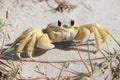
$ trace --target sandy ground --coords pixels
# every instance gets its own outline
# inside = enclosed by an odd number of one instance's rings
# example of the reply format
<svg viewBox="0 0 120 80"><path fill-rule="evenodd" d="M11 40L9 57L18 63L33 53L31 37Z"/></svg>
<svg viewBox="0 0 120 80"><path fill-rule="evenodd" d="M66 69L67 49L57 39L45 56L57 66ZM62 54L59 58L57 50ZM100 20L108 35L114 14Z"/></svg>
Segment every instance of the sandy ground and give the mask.
<svg viewBox="0 0 120 80"><path fill-rule="evenodd" d="M115 36L118 41L120 41L119 39L120 37L120 23L120 0L66 0L71 4L77 5L77 7L69 12L65 11L61 13L62 12L54 12L54 10L48 6L46 2L44 1L40 2L37 0L0 0L0 17L1 21L5 23L9 29L8 30L9 36L10 34L10 39L6 39L5 44L9 44L13 42L22 32L28 28L33 27L35 27L46 28L49 23L53 22L57 22L57 20L66 21L70 21L71 19L75 20L76 24L82 25L90 23L95 24L93 23L97 23L103 26L112 32ZM30 78L45 77L41 74L43 73L47 74L50 77L56 77L59 75L61 67L62 67L63 63L50 63L30 62L22 62L21 69L22 67L21 74L22 78ZM35 52L38 54L34 58L39 61L55 61L74 60L78 60L79 58L78 53L76 49L68 48L69 43L64 43L67 45L65 45L62 43L58 43L57 46L57 48L50 50L46 51L40 50L42 51ZM86 72L86 70L81 62L75 62L71 63L68 63L69 65L62 73L61 75L66 76L72 76L77 75L83 72ZM49 0L48 2L51 6L56 7L57 7L57 5L53 0ZM115 50L119 50L118 46L114 43L109 42L110 45L109 46L113 48L113 47L117 49ZM105 77L105 75L100 74L95 76L97 77L95 78L99 78L99 80L103 80ZM80 52L83 54L84 58L87 58L87 56L86 52ZM98 57L98 55L96 53L95 55L91 54L94 57ZM6 17L6 13L8 13L7 19ZM20 63L16 61L13 62L21 64ZM24 58L25 60L30 58ZM103 77L98 77L98 76L102 76ZM3 61L7 61L5 60L3 59ZM82 50L82 45L81 48ZM110 73L106 74L107 75Z"/></svg>

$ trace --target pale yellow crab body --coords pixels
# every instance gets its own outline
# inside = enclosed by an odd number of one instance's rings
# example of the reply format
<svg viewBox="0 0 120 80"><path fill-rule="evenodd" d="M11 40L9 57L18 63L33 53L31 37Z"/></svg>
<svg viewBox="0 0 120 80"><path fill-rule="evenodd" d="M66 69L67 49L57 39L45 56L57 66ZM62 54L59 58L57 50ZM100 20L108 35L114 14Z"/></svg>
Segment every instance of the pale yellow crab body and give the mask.
<svg viewBox="0 0 120 80"><path fill-rule="evenodd" d="M88 35L92 33L94 33L94 34L96 45L99 48L101 48L102 43L105 41L106 41L107 36L110 35L112 35L107 30L96 24L91 24L80 26L74 26L74 22L75 21L71 20L71 23L67 24L61 24L60 20L56 25L52 24L52 23L48 25L49 26L45 29L37 28L30 28L23 32L21 36L17 38L13 44L14 47L18 42L19 44L18 43L17 54L18 56L21 60L21 56L20 56L22 51L27 43L28 43L28 47L27 49L28 55L31 59L32 58L32 54L34 50L34 46L36 42L37 43L37 47L43 49L51 49L55 47L56 46L52 43L57 42L67 41L78 40L82 40Z"/></svg>
<svg viewBox="0 0 120 80"><path fill-rule="evenodd" d="M70 41L74 39L77 34L78 30L78 27L70 26L61 26L62 29L60 29L60 27L52 25L48 25L47 29L46 30L46 31L50 38L53 42L67 41Z"/></svg>

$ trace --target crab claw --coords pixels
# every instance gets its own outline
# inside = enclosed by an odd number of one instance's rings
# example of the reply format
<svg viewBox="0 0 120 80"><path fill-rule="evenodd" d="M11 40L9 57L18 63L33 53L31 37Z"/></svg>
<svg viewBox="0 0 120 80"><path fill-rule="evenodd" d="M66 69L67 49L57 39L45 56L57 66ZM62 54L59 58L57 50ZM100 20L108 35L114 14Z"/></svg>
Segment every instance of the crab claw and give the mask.
<svg viewBox="0 0 120 80"><path fill-rule="evenodd" d="M37 43L37 47L43 49L51 49L55 47L55 45L53 44L51 44L51 40L49 38L47 34L43 34Z"/></svg>
<svg viewBox="0 0 120 80"><path fill-rule="evenodd" d="M78 33L75 38L75 40L79 40L83 41L86 36L90 35L90 31L86 28L82 27L79 27L79 29Z"/></svg>

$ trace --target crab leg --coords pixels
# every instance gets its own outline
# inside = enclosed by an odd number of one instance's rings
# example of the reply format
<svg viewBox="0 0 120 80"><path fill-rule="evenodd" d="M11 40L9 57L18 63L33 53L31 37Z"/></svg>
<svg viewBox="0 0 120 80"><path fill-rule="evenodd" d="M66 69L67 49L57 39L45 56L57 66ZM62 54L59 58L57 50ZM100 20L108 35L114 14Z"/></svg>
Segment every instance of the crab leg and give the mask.
<svg viewBox="0 0 120 80"><path fill-rule="evenodd" d="M87 28L81 27L83 28L80 28L78 33L76 37L75 36L75 40L83 40L86 36L90 34L89 30Z"/></svg>
<svg viewBox="0 0 120 80"><path fill-rule="evenodd" d="M93 29L95 30L94 33L96 44L98 48L101 48L102 43L101 38L101 36L97 29L98 28Z"/></svg>
<svg viewBox="0 0 120 80"><path fill-rule="evenodd" d="M95 24L95 26L100 34L101 35L101 39L103 39L102 43L103 42L107 40L106 39L109 34L109 33L106 32L104 28L101 27L97 24Z"/></svg>
<svg viewBox="0 0 120 80"><path fill-rule="evenodd" d="M32 55L34 48L34 47L36 40L36 34L33 34L33 36L28 46L27 53L28 51L28 55L32 60Z"/></svg>
<svg viewBox="0 0 120 80"><path fill-rule="evenodd" d="M29 35L22 41L18 47L17 51L17 55L21 60L21 56L20 55L26 43L30 40L32 33L33 32L29 33Z"/></svg>
<svg viewBox="0 0 120 80"><path fill-rule="evenodd" d="M91 33L94 33L95 41L98 48L100 48L102 44L102 38L104 42L106 39L106 37L108 34L104 29L99 27L97 24L93 25L94 24L89 24L87 25L81 26L79 29L79 31L76 37L75 36L75 40L82 40L88 35Z"/></svg>
<svg viewBox="0 0 120 80"><path fill-rule="evenodd" d="M100 28L99 31L97 27L96 29L97 25L96 24L92 25L94 24L89 24L84 26L88 29L89 29L90 33L94 33L94 35L97 47L100 48L102 44L101 38L101 34L100 30L101 32ZM103 33L102 38L104 35Z"/></svg>
<svg viewBox="0 0 120 80"><path fill-rule="evenodd" d="M22 33L22 35L17 38L13 44L14 45L15 45L20 41L22 41L20 40L24 38L30 33L28 32L32 31L32 28L29 29Z"/></svg>

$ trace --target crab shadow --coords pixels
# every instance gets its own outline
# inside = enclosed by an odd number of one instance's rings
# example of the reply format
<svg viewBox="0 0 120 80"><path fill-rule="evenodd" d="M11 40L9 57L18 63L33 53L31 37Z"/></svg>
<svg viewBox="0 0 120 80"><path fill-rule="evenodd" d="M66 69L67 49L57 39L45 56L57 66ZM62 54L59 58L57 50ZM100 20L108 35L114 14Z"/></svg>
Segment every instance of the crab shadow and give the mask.
<svg viewBox="0 0 120 80"><path fill-rule="evenodd" d="M0 59L7 60L12 60L10 59L15 60L19 60L18 56L15 54L17 53L15 49L13 52L13 53L4 54L4 55L0 57ZM32 55L34 57L40 56L45 53L47 53L45 52L49 50L38 49L40 48L35 48L35 49ZM26 46L21 54L21 58L29 58L28 54L27 53L27 48ZM3 52L8 49L9 48L5 48L4 50L3 48Z"/></svg>
<svg viewBox="0 0 120 80"><path fill-rule="evenodd" d="M52 43L56 46L55 47L54 49L58 49L67 51L72 50L77 50L76 46L75 48L75 43L72 41L63 41L65 42L60 42ZM33 57L37 57L42 55L46 53L46 52L50 50L45 50L38 48L35 47L35 49L32 55ZM17 60L20 59L16 56L15 52L16 54L15 50L16 51L15 49L13 54L6 54L2 57L0 57L0 59L9 60L9 59L13 59ZM27 51L27 46L25 46L25 47L22 53L21 52L21 57L24 58L28 58ZM86 49L79 49L79 50L84 52L88 52L88 50ZM82 45L78 45L80 46L84 46L87 44L80 44ZM6 46L11 46L11 44L7 44ZM6 47L4 50L3 48L3 52L7 49ZM80 43L79 41L78 43Z"/></svg>

